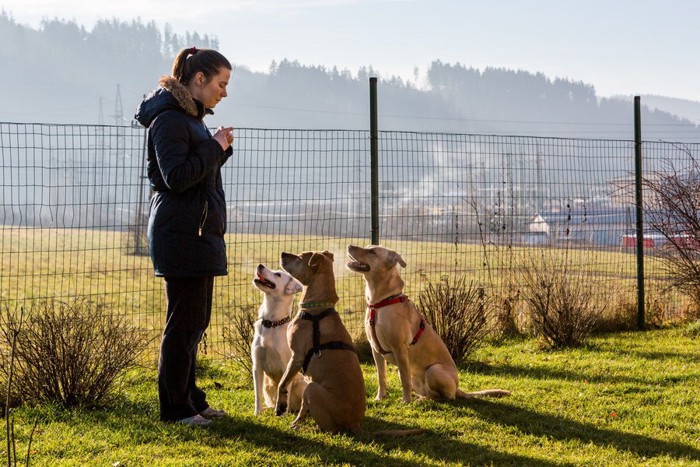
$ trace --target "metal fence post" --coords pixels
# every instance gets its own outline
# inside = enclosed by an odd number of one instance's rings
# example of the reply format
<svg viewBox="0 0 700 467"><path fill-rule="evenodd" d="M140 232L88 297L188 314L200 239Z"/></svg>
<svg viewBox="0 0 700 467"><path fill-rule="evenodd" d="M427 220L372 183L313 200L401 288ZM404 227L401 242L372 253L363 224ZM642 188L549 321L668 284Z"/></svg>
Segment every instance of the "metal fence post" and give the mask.
<svg viewBox="0 0 700 467"><path fill-rule="evenodd" d="M637 298L637 324L639 330L645 330L645 311L644 268L644 234L643 211L642 180L642 151L641 128L641 119L640 96L634 96L634 123L635 145L635 194L636 212L637 268L637 285L638 289Z"/></svg>
<svg viewBox="0 0 700 467"><path fill-rule="evenodd" d="M369 77L370 89L370 138L371 144L370 148L371 154L371 244L375 245L379 244L379 198L378 165L378 126L377 103L377 77Z"/></svg>

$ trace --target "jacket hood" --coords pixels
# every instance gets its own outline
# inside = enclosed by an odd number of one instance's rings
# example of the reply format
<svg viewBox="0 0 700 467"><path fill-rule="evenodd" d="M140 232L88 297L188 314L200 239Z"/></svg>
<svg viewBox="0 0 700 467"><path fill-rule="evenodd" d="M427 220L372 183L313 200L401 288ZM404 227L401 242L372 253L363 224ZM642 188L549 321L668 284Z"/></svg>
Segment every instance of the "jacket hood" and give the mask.
<svg viewBox="0 0 700 467"><path fill-rule="evenodd" d="M169 76L162 76L159 81L160 87L150 93L139 105L136 111L134 118L145 127L149 127L153 120L161 113L167 110L177 110L195 118L201 119L207 114L214 114L210 109L205 109L203 104L197 100L193 98L187 88L173 77Z"/></svg>

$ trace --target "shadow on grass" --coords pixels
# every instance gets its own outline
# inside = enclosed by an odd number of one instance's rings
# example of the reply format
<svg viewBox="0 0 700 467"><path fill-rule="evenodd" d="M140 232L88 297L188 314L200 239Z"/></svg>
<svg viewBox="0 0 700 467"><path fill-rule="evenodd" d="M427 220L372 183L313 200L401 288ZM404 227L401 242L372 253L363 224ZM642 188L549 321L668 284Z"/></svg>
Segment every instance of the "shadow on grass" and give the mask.
<svg viewBox="0 0 700 467"><path fill-rule="evenodd" d="M213 447L218 447L233 439L239 438L260 447L261 450L277 452L281 455L294 456L311 463L316 463L320 460L324 464L375 465L379 465L414 466L415 462L404 461L379 453L370 452L360 446L356 448L347 446L339 446L331 441L326 442L326 437L344 435L326 435L322 438L308 436L310 428L304 427L298 432L289 428L280 428L246 418L226 417L205 428L210 436L207 442L211 443ZM289 417L289 423L293 418Z"/></svg>
<svg viewBox="0 0 700 467"><path fill-rule="evenodd" d="M241 449L251 449L250 445L259 446L259 455L265 457L265 453L276 452L281 455L298 457L300 462L315 463L320 459L325 463L339 464L337 463L373 465L386 464L388 456L369 452L360 446L356 448L339 446L328 439L334 435L310 436L311 428L304 427L298 432L286 427L271 426L269 418L254 418L234 415L215 420L211 425L204 427L193 427L159 421L157 409L150 404L121 401L119 413L103 410L91 412L90 417L96 422L115 431L130 430L135 426L139 427L138 433L139 443L143 444L147 443L175 445L181 443L194 442L216 449L243 443ZM391 458L392 465L404 466L416 464ZM286 416L284 421L288 424L294 419L290 416ZM279 459L273 458L269 461L280 463ZM61 412L69 416L71 412Z"/></svg>
<svg viewBox="0 0 700 467"><path fill-rule="evenodd" d="M286 427L282 428L268 425L265 421L233 416L219 420L204 429L208 436L204 438L197 438L198 442L210 444L214 449L239 438L259 447L261 451L274 451L281 455L294 456L312 463L320 461L325 464L416 466L416 459L401 459L402 453L413 453L440 463L514 465L525 466L534 465L547 467L566 464L549 462L539 459L494 451L479 445L460 442L439 433L428 431L423 434L404 437L390 437L374 434L378 431L412 429L417 427L393 423L370 417L365 417L365 431L359 435L345 434L322 434L320 437L309 433L315 433L314 423L310 418L298 432ZM348 442L334 442L333 437L347 437ZM290 423L293 417L287 417Z"/></svg>
<svg viewBox="0 0 700 467"><path fill-rule="evenodd" d="M560 466L566 464L549 462L542 459L506 453L493 450L481 445L462 442L437 432L429 431L420 435L401 437L392 437L380 436L373 434L378 431L389 430L401 430L417 428L414 426L410 426L393 423L372 417L365 417L365 433L357 437L361 442L379 444L385 452L404 451L409 451L423 455L439 463L454 463L466 465L489 465L487 464L525 466L534 465L547 467L556 465ZM384 459L384 465L393 464Z"/></svg>
<svg viewBox="0 0 700 467"><path fill-rule="evenodd" d="M622 452L626 451L641 457L654 457L666 455L681 460L687 460L700 461L700 450L688 445L660 440L641 435L626 433L614 429L600 428L593 425L577 422L566 418L540 413L514 406L475 399L463 404L473 410L483 419L495 424L516 428L523 434L551 438L562 441L577 440L584 444L592 443L599 446L611 446Z"/></svg>
<svg viewBox="0 0 700 467"><path fill-rule="evenodd" d="M624 383L647 384L650 380L642 378L631 377L618 374L587 374L580 372L549 368L541 366L532 366L509 364L500 364L497 366L493 366L486 369L480 369L478 373L497 376L505 376L509 378L526 378L538 380L551 380L574 381L597 383ZM692 375L689 375L689 380L693 379Z"/></svg>
<svg viewBox="0 0 700 467"><path fill-rule="evenodd" d="M673 352L669 351L664 352L658 351L646 351L623 349L615 350L620 355L629 355L633 358L638 359L645 359L653 362L671 360L679 360L685 363L698 363L698 355L695 349L690 348L689 350L684 352L678 351Z"/></svg>
<svg viewBox="0 0 700 467"><path fill-rule="evenodd" d="M343 435L317 434L310 418L298 432L287 427L294 417L287 416L282 420L272 421L269 417L255 418L235 415L226 417L205 428L194 428L158 422L157 408L151 403L122 400L117 411L93 411L89 416L93 421L116 430L130 430L137 425L139 442L162 444L165 438L169 444L193 441L210 446L214 449L234 445L242 441L247 446L259 447L261 457L270 452L285 456L293 456L310 463L338 464L359 465L390 465L403 466L416 465L415 456L408 458L410 453L439 463L554 466L564 463L498 451L483 445L468 443L456 439L461 433L429 431L423 434L398 438L379 436L373 433L383 430L415 429L420 425L398 424L374 417L365 417L364 426L365 432L359 435ZM498 426L517 429L522 434L564 441L579 441L583 446L590 443L603 447L612 447L621 452L629 452L640 457L652 458L665 455L680 460L700 461L700 450L686 445L600 427L493 401L476 399L453 403L481 419ZM72 417L72 412L59 412ZM418 416L430 416L428 412Z"/></svg>

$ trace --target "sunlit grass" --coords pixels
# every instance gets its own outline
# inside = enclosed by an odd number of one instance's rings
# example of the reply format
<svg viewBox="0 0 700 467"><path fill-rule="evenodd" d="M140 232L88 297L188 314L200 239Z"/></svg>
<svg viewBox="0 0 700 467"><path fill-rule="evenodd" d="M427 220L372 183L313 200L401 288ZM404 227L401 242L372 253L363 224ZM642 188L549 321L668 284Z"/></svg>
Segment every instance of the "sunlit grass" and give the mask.
<svg viewBox="0 0 700 467"><path fill-rule="evenodd" d="M363 365L368 406L363 435L328 435L317 432L310 423L295 431L289 428L292 416L275 417L269 409L260 417L252 416L254 404L251 379L222 362L205 362L200 380L214 406L225 409L231 416L205 429L159 423L154 366L131 372L120 387L117 401L104 409L67 411L53 407L21 408L13 412L19 460L22 464L31 426L38 421L32 445L31 465L442 465L700 465L700 415L696 409L700 403L700 340L680 328L646 332L635 332L594 337L587 347L555 352L542 352L534 340L520 339L489 344L475 352L472 363L460 370L461 387L471 390L497 387L512 390L511 398L441 403L426 401L403 405L395 367L390 367L389 398L381 403L371 400L377 388L373 366ZM372 432L385 429L418 427L429 431L424 435L393 439L372 436Z"/></svg>

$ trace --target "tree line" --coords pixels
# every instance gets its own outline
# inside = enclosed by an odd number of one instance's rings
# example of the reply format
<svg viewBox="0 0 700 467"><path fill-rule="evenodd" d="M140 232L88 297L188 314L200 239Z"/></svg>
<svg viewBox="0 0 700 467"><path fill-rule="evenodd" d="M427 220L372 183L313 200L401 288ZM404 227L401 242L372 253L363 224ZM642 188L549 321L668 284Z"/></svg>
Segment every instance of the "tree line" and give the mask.
<svg viewBox="0 0 700 467"><path fill-rule="evenodd" d="M368 66L355 71L302 64L292 58L271 63L267 73L254 73L230 57L235 66L228 101L219 107L211 123L226 122L238 127L332 129L368 129L369 96L368 77L379 76L380 130L398 130L618 139L632 139L632 104L628 99L598 98L593 86L579 81L548 77L540 73L500 68L477 69L463 64L434 61L421 76L417 69L414 81L383 75L381 71ZM130 123L135 107L144 95L157 86L157 77L168 73L173 56L182 48L190 46L220 48L218 38L195 32L176 33L168 24L161 30L154 22L107 20L99 20L90 31L73 21L47 18L36 29L17 23L9 12L1 11L0 16L0 59L11 70L0 79L1 121L26 122L109 124ZM652 139L679 140L697 139L700 133L694 124L665 112L644 110L645 135Z"/></svg>

